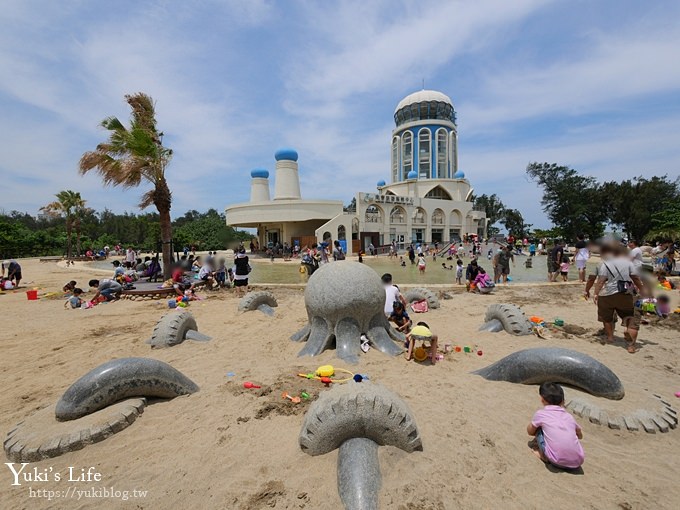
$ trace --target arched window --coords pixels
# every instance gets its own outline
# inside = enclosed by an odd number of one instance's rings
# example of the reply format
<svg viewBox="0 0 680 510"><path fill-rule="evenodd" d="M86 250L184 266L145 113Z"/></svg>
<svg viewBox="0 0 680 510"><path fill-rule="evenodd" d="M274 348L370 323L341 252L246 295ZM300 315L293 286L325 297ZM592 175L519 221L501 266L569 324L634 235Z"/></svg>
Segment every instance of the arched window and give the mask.
<svg viewBox="0 0 680 510"><path fill-rule="evenodd" d="M431 137L429 129L423 127L418 134L418 168L419 166L418 174L420 178L430 178L431 158Z"/></svg>
<svg viewBox="0 0 680 510"><path fill-rule="evenodd" d="M435 225L443 225L445 222L445 213L440 209L435 209L432 215L432 224Z"/></svg>
<svg viewBox="0 0 680 510"><path fill-rule="evenodd" d="M339 225L337 231L337 240L346 240L346 229L344 225Z"/></svg>
<svg viewBox="0 0 680 510"><path fill-rule="evenodd" d="M382 210L375 205L371 205L366 208L365 214L365 221L368 223L383 223L382 214Z"/></svg>
<svg viewBox="0 0 680 510"><path fill-rule="evenodd" d="M458 226L462 225L462 214L459 210L455 209L451 212L451 225L454 226Z"/></svg>
<svg viewBox="0 0 680 510"><path fill-rule="evenodd" d="M355 218L352 219L352 229L353 239L355 239L359 232L359 219L355 217Z"/></svg>
<svg viewBox="0 0 680 510"><path fill-rule="evenodd" d="M406 223L406 211L400 206L395 206L390 213L390 223L397 224L402 224Z"/></svg>
<svg viewBox="0 0 680 510"><path fill-rule="evenodd" d="M426 224L427 220L427 216L426 211L422 208L421 207L417 207L414 211L413 218L413 223L416 224Z"/></svg>
<svg viewBox="0 0 680 510"><path fill-rule="evenodd" d="M391 154L392 164L391 169L392 167L392 182L397 182L400 180L398 175L399 161L399 137L394 136L392 143L392 150Z"/></svg>
<svg viewBox="0 0 680 510"><path fill-rule="evenodd" d="M402 142L402 157L403 171L402 175L404 179L406 178L408 173L412 170L412 135L411 131L407 131L403 133Z"/></svg>
<svg viewBox="0 0 680 510"><path fill-rule="evenodd" d="M426 194L424 198L433 199L452 200L451 195L444 189L440 186L436 186Z"/></svg>
<svg viewBox="0 0 680 510"><path fill-rule="evenodd" d="M448 172L448 139L446 130L440 128L437 132L437 177L441 179L447 178Z"/></svg>

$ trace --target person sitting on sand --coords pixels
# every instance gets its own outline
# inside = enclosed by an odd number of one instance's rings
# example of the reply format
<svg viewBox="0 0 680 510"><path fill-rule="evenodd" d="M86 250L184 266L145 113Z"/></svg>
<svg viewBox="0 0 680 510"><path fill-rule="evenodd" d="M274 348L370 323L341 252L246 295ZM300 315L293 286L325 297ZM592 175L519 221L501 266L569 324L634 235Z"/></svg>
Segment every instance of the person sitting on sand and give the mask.
<svg viewBox="0 0 680 510"><path fill-rule="evenodd" d="M406 335L406 341L408 344L408 349L406 357L406 361L410 361L412 357L416 340L421 341L424 343L429 343L429 355L432 365L436 364L437 347L438 343L438 337L431 332L426 322L418 322L416 326ZM424 344L422 348L426 348Z"/></svg>
<svg viewBox="0 0 680 510"><path fill-rule="evenodd" d="M71 281L65 284L62 289L64 293L69 295L72 294L77 285L77 283L75 280L71 280Z"/></svg>
<svg viewBox="0 0 680 510"><path fill-rule="evenodd" d="M454 269L453 265L446 266L446 263L443 262L442 264L442 268L446 270L452 270Z"/></svg>
<svg viewBox="0 0 680 510"><path fill-rule="evenodd" d="M64 303L64 307L66 310L70 304L71 309L80 308L83 304L83 300L81 297L83 293L83 290L79 288L74 288L72 292L72 296Z"/></svg>
<svg viewBox="0 0 680 510"><path fill-rule="evenodd" d="M91 301L96 303L101 296L107 301L113 301L119 299L123 288L119 283L111 279L98 280L94 279L89 281L89 287L98 289Z"/></svg>
<svg viewBox="0 0 680 510"><path fill-rule="evenodd" d="M393 302L393 310L388 319L390 322L394 322L397 330L404 333L408 333L412 325L412 322L402 302L397 300Z"/></svg>
<svg viewBox="0 0 680 510"><path fill-rule="evenodd" d="M467 291L474 290L474 283L473 283L476 278L478 274L479 270L478 264L476 259L473 259L468 265L466 269Z"/></svg>
<svg viewBox="0 0 680 510"><path fill-rule="evenodd" d="M564 392L561 386L555 383L542 383L539 389L540 400L545 407L535 413L527 428L527 434L535 436L538 449L535 453L544 462L563 469L577 469L584 463L584 451L579 440L583 437L581 428L569 412L564 409Z"/></svg>
<svg viewBox="0 0 680 510"><path fill-rule="evenodd" d="M657 283L658 287L667 290L675 290L675 284L667 278L665 271L659 271L657 277Z"/></svg>
<svg viewBox="0 0 680 510"><path fill-rule="evenodd" d="M214 282L214 274L212 266L212 259L206 259L205 264L201 268L198 274L198 279L206 283L208 289L212 289Z"/></svg>
<svg viewBox="0 0 680 510"><path fill-rule="evenodd" d="M477 275L473 282L474 290L480 293L486 294L490 293L495 285L488 273L487 273L483 267L479 267Z"/></svg>

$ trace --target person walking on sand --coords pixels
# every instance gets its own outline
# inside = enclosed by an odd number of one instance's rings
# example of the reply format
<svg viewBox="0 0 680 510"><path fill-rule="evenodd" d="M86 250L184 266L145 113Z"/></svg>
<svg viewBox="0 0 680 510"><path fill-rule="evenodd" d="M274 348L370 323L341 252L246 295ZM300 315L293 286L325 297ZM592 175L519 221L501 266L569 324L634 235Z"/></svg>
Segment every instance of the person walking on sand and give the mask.
<svg viewBox="0 0 680 510"><path fill-rule="evenodd" d="M574 260L576 266L578 270L579 280L582 284L586 282L586 266L587 262L590 257L590 253L584 234L578 234L577 237L577 241L575 244L576 254Z"/></svg>
<svg viewBox="0 0 680 510"><path fill-rule="evenodd" d="M561 240L556 240L553 249L549 253L547 260L548 276L548 282L556 282L557 277L559 273L559 268L563 257L564 251L563 246Z"/></svg>
<svg viewBox="0 0 680 510"><path fill-rule="evenodd" d="M641 319L640 312L635 306L635 291L636 287L643 296L647 294L647 289L639 276L636 268L627 256L627 250L621 244L603 244L600 254L603 260L599 267L593 291L594 295L593 300L597 304L598 320L603 323L607 343L614 343L614 314L617 314L625 328L624 337L627 343L627 349L630 354L637 352L636 343Z"/></svg>

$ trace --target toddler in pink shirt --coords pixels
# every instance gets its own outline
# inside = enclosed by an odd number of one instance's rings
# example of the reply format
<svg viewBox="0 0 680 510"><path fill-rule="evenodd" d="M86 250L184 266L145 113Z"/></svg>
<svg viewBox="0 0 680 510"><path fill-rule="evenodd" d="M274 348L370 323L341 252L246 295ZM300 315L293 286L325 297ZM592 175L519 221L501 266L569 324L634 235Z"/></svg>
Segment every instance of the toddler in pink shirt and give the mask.
<svg viewBox="0 0 680 510"><path fill-rule="evenodd" d="M536 412L527 428L528 434L536 437L538 448L537 454L543 461L564 469L575 469L580 467L584 461L584 452L579 439L582 439L582 430L575 420L563 406L564 402L564 393L562 387L555 383L544 383L539 387L539 392L544 408Z"/></svg>

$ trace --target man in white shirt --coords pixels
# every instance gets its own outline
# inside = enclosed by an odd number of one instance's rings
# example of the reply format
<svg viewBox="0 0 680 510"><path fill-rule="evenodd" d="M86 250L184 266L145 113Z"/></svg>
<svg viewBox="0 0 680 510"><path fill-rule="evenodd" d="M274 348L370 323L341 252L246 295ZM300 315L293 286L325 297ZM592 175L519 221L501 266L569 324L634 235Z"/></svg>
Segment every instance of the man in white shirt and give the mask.
<svg viewBox="0 0 680 510"><path fill-rule="evenodd" d="M384 285L386 296L384 310L385 315L389 317L393 310L393 303L396 301L400 301L404 305L404 309L406 309L407 304L405 300L401 294L398 287L392 284L392 275L388 273L384 273L381 278Z"/></svg>
<svg viewBox="0 0 680 510"><path fill-rule="evenodd" d="M628 243L628 247L630 248L629 257L634 266L639 273L643 262L642 257L643 253L636 240L630 240Z"/></svg>

